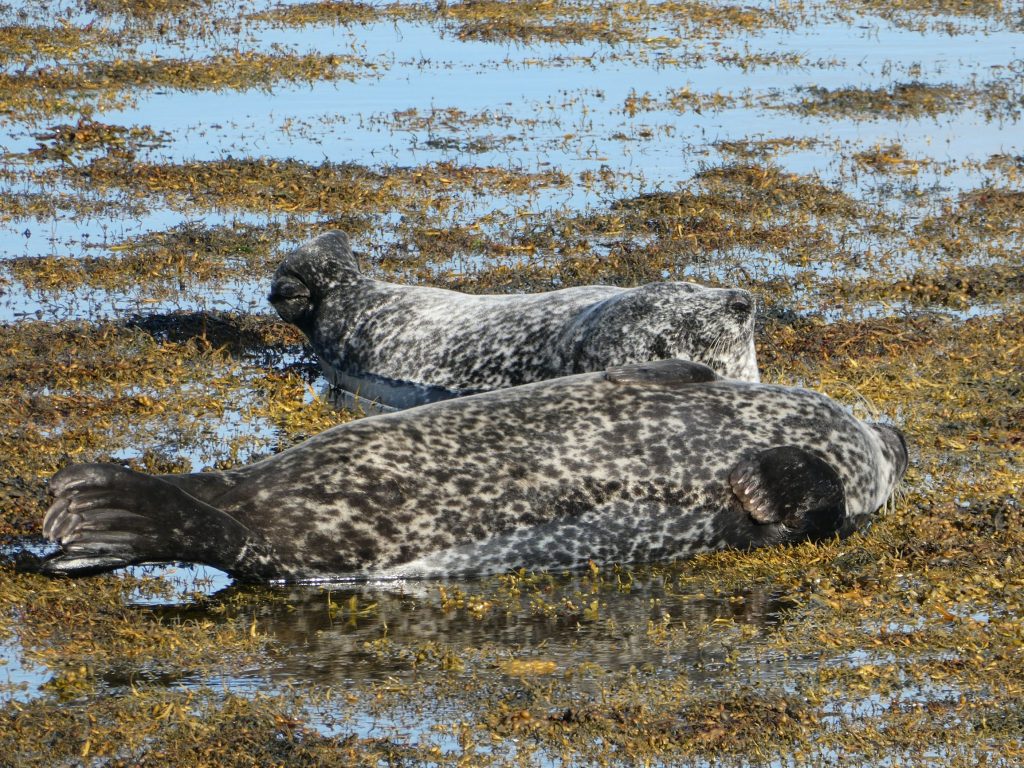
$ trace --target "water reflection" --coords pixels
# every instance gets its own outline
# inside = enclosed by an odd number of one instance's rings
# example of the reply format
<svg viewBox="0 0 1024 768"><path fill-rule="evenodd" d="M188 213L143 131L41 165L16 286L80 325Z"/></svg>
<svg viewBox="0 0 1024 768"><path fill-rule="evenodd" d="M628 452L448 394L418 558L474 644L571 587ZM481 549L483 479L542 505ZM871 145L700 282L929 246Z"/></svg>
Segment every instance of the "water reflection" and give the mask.
<svg viewBox="0 0 1024 768"><path fill-rule="evenodd" d="M500 667L508 659L542 658L556 669L614 673L634 668L655 674L689 669L694 676L760 639L793 602L766 588L717 595L675 590L671 571L639 572L596 576L529 577L523 582L514 577L462 582L397 582L388 584L294 587L273 589L229 587L198 601L147 607L166 619L239 619L273 640L273 661L252 675L271 681L287 680L330 687L382 682L428 671Z"/></svg>

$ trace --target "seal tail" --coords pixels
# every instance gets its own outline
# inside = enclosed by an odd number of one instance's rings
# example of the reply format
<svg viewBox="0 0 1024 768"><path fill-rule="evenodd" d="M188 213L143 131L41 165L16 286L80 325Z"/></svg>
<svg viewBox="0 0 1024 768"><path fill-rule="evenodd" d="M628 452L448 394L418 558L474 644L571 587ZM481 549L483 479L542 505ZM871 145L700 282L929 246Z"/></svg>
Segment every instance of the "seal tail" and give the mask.
<svg viewBox="0 0 1024 768"><path fill-rule="evenodd" d="M129 565L147 562L190 561L217 567L240 579L271 579L278 571L272 552L255 534L229 515L191 496L180 488L161 479L109 464L82 464L67 468L56 474L49 485L56 498L46 513L43 522L43 536L61 545L61 550L41 564L41 572L51 575L84 576L110 571Z"/></svg>

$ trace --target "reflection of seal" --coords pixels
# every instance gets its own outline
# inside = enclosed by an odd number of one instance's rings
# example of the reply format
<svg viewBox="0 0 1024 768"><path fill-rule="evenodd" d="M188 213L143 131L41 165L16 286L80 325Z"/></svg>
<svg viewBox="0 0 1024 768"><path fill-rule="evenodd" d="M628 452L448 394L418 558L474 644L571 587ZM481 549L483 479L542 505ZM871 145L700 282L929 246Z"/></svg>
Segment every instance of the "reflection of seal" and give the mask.
<svg viewBox="0 0 1024 768"><path fill-rule="evenodd" d="M470 295L441 289L390 284L362 276L345 234L332 231L309 242L287 257L276 271L269 298L284 319L297 325L310 339L333 386L396 409L466 394L654 359L679 358L705 363L726 377L758 381L753 335L754 303L750 294L741 290L711 289L683 282L654 283L631 289L608 286L575 287L540 294Z"/></svg>
<svg viewBox="0 0 1024 768"><path fill-rule="evenodd" d="M861 423L827 397L804 390L719 379L707 366L681 361L660 361L499 390L343 424L268 459L232 471L155 477L109 465L85 464L64 469L50 483L56 498L44 521L44 534L63 548L43 569L53 573L86 574L137 562L182 560L205 563L247 579L388 578L483 574L515 568L561 569L596 563L663 560L728 546L747 547L849 534L883 504L906 468L907 455L901 436L889 427Z"/></svg>

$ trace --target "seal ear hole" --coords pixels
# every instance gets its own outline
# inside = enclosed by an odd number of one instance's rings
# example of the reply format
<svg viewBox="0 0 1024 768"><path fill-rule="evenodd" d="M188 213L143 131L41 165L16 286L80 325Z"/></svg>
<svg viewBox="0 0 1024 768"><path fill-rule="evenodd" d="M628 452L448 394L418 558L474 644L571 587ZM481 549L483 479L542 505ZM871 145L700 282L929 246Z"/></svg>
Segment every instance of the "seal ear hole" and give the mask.
<svg viewBox="0 0 1024 768"><path fill-rule="evenodd" d="M631 384L669 386L716 381L720 378L713 369L703 364L684 360L670 359L622 366L609 369L605 375L607 380L616 384Z"/></svg>
<svg viewBox="0 0 1024 768"><path fill-rule="evenodd" d="M843 528L846 508L844 486L836 470L821 458L799 447L781 446L763 451L738 463L728 477L733 492L744 508L757 523L778 525L788 541L829 539Z"/></svg>

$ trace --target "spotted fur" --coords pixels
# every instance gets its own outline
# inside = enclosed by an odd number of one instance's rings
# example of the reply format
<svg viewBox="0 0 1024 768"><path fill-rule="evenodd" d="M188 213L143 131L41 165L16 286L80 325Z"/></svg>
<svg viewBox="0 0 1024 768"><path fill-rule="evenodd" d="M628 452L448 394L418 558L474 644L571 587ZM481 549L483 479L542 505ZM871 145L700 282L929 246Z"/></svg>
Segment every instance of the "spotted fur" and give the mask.
<svg viewBox="0 0 1024 768"><path fill-rule="evenodd" d="M44 533L64 547L47 569L70 574L96 572L139 561L182 560L208 563L241 578L290 580L468 576L526 568L562 570L598 563L666 560L725 547L745 548L853 532L885 502L906 468L906 446L891 427L860 422L835 402L813 391L721 379L703 365L663 361L601 373L582 374L437 403L340 425L271 458L228 472L154 477L107 465L78 465L60 472L51 483L56 498L44 521Z"/></svg>
<svg viewBox="0 0 1024 768"><path fill-rule="evenodd" d="M341 390L396 408L653 359L681 358L705 363L727 378L759 380L753 339L754 299L745 290L705 288L689 282L654 283L630 289L607 286L584 286L538 294L470 295L441 289L390 284L362 275L344 233L329 232L302 246L283 261L275 275L269 298L283 318L301 328L309 338L330 381Z"/></svg>

